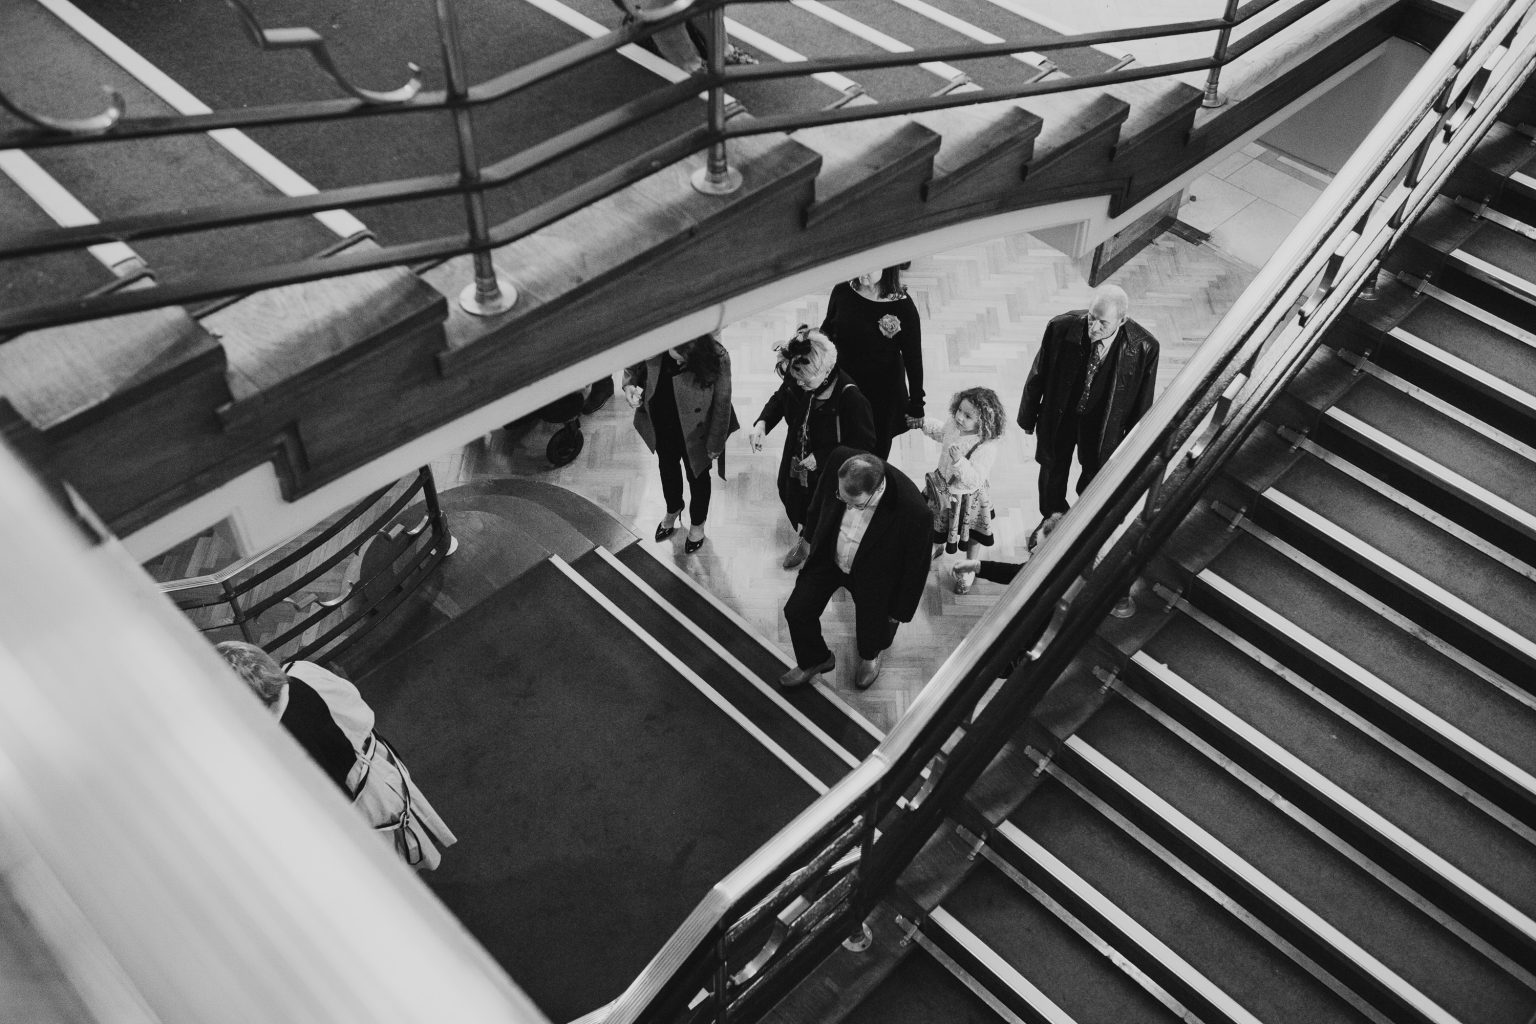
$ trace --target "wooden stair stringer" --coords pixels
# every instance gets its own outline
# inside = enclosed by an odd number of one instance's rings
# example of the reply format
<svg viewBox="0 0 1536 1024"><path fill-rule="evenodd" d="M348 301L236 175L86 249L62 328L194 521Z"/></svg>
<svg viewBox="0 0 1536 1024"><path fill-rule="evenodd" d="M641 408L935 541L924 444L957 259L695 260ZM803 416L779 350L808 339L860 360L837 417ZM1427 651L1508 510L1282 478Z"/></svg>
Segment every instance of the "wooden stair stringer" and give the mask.
<svg viewBox="0 0 1536 1024"><path fill-rule="evenodd" d="M921 199L923 189L933 176L934 159L942 142L940 134L905 117L890 117L814 127L795 131L794 140L821 155L823 161L815 181L816 198L803 212L807 228L855 207L863 200L877 197L879 201L904 204Z"/></svg>

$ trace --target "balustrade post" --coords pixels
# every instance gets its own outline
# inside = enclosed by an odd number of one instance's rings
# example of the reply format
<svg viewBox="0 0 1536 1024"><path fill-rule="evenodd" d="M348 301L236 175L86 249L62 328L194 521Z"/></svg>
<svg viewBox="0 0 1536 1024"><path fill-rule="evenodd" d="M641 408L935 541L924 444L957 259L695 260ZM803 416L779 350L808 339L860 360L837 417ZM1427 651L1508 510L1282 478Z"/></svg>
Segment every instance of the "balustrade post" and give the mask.
<svg viewBox="0 0 1536 1024"><path fill-rule="evenodd" d="M1209 71L1201 106L1210 110L1225 105L1226 100L1219 95L1219 82L1221 70L1226 59L1231 32L1234 26L1238 7L1238 0L1227 0L1226 10L1223 19L1225 24L1218 34L1217 43L1213 57L1214 65Z"/></svg>
<svg viewBox="0 0 1536 1024"><path fill-rule="evenodd" d="M462 104L468 92L456 15L451 0L436 0L435 6L442 51L447 98L453 105L453 116L459 159L460 180L463 185L476 185L481 179L471 110ZM473 247L474 282L461 291L458 302L465 311L478 316L488 316L505 312L516 303L517 291L506 278L498 275L490 252L484 248L489 239L489 229L483 194L478 189L465 192L464 200L470 240Z"/></svg>
<svg viewBox="0 0 1536 1024"><path fill-rule="evenodd" d="M713 8L709 15L707 33L707 68L713 83L709 90L707 109L711 142L704 167L695 172L691 178L692 185L699 192L711 195L731 194L740 188L743 180L740 171L728 165L725 140L723 136L725 120L725 92L720 82L728 43L725 25L724 5Z"/></svg>
<svg viewBox="0 0 1536 1024"><path fill-rule="evenodd" d="M435 538L434 545L442 545L446 539L445 557L454 553L457 547L457 540L452 534L440 505L438 495L435 488L435 479L429 466L425 466L420 470L424 500Z"/></svg>

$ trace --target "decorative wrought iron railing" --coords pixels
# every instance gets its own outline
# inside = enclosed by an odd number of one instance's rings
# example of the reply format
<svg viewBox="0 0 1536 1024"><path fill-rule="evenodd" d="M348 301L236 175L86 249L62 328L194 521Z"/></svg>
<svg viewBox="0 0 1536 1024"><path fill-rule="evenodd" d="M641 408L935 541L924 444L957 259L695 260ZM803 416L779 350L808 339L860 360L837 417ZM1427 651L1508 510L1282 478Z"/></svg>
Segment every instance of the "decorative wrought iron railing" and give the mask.
<svg viewBox="0 0 1536 1024"><path fill-rule="evenodd" d="M116 142L213 131L440 113L454 121L459 171L331 188L308 195L258 198L109 218L86 226L0 232L0 260L85 248L105 242L123 242L411 200L458 196L465 202L466 230L461 234L342 251L274 265L205 274L0 310L0 340L26 330L164 306L195 304L291 283L398 265L416 265L467 253L475 255L476 282L460 300L473 313L490 314L509 309L516 296L491 266L490 251L513 242L696 152L709 151L708 166L695 176L695 187L710 193L731 192L740 179L727 162L728 141L752 135L1205 72L1207 104L1217 106L1220 70L1330 0L1211 0L1224 11L1217 17L1105 31L876 54L730 67L724 65L726 0L680 0L649 11L622 0L631 17L629 25L474 85L466 80L452 0L435 0L446 89L422 90L420 68L409 64L407 84L389 91L369 91L351 83L328 57L324 36L308 28L265 29L243 0L227 0L249 38L263 49L304 49L348 98L221 110L195 115L132 116L119 95L109 90L109 107L98 116L68 121L26 110L0 92L0 105L26 125L0 133L0 150L110 145ZM1073 77L1045 77L1012 88L951 91L931 97L727 121L727 96L732 84L1013 54L1053 51L1213 33L1212 55ZM525 90L690 19L705 25L709 57L703 69L685 80L667 84L507 158L482 162L471 110L514 100ZM707 97L697 125L540 204L496 224L489 223L483 197L662 112L698 103L701 93Z"/></svg>
<svg viewBox="0 0 1536 1024"><path fill-rule="evenodd" d="M262 647L281 660L340 661L430 578L434 569L451 552L454 542L438 500L431 470L424 466L406 486L388 485L363 499L324 528L287 551L258 553L210 574L164 582L160 589L211 639L242 639ZM419 521L407 526L402 516L418 501L425 507Z"/></svg>
<svg viewBox="0 0 1536 1024"><path fill-rule="evenodd" d="M1205 487L1320 343L1321 336L1431 199L1456 163L1479 138L1536 62L1536 0L1480 0L1462 19L1138 427L1130 435L1011 587L949 658L876 752L713 889L626 992L601 1015L606 1024L756 1020L838 943L859 934L867 917L1070 663L1197 501ZM982 704L998 677L1007 681Z"/></svg>

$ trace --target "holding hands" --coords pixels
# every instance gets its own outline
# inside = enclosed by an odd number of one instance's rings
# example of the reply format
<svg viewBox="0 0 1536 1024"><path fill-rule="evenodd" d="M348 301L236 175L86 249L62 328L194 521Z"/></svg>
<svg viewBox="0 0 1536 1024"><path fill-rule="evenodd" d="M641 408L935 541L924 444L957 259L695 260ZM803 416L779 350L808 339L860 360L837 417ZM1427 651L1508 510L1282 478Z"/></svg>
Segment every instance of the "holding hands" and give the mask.
<svg viewBox="0 0 1536 1024"><path fill-rule="evenodd" d="M631 408L639 408L642 402L644 393L644 389L638 385L631 384L624 386L623 390L626 399Z"/></svg>

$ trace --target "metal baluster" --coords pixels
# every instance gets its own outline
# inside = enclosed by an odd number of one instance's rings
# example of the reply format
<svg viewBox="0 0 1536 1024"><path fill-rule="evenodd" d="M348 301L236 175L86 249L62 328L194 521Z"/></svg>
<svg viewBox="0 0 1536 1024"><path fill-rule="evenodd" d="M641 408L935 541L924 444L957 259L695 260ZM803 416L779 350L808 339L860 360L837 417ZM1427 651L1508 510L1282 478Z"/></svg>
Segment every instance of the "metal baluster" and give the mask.
<svg viewBox="0 0 1536 1024"><path fill-rule="evenodd" d="M464 310L479 317L504 313L516 303L517 293L509 280L497 274L490 252L481 247L488 241L489 232L483 194L476 190L465 192L464 201L471 242L476 248L473 254L475 281L460 292L459 303ZM468 90L462 57L457 20L451 0L434 0L442 49L447 98L452 104L462 104ZM460 167L460 181L466 185L477 184L480 179L471 110L463 105L455 105L453 112Z"/></svg>
<svg viewBox="0 0 1536 1024"><path fill-rule="evenodd" d="M1219 95L1219 81L1221 69L1226 59L1231 31L1235 23L1238 4L1238 0L1227 0L1226 10L1223 18L1225 25L1219 32L1214 57L1215 64L1209 71L1201 107L1212 109L1223 106L1227 100Z"/></svg>
<svg viewBox="0 0 1536 1024"><path fill-rule="evenodd" d="M740 171L730 167L727 162L726 145L723 135L725 119L725 94L719 79L723 72L727 41L724 6L714 7L709 15L707 35L707 67L713 83L709 89L708 106L709 131L713 141L708 150L706 166L695 172L691 178L692 186L699 192L711 195L731 194L740 188L743 180Z"/></svg>
<svg viewBox="0 0 1536 1024"><path fill-rule="evenodd" d="M220 581L220 586L225 596L225 600L230 609L234 623L240 630L243 639L250 643L257 643L256 637L252 633L248 619L240 605L239 596L232 586L230 580L227 578Z"/></svg>
<svg viewBox="0 0 1536 1024"><path fill-rule="evenodd" d="M435 479L429 466L421 469L419 473L422 485L424 500L435 538L433 546L442 546L447 541L444 557L453 554L457 547L457 539L452 535L445 516L440 506L438 494L435 488Z"/></svg>

